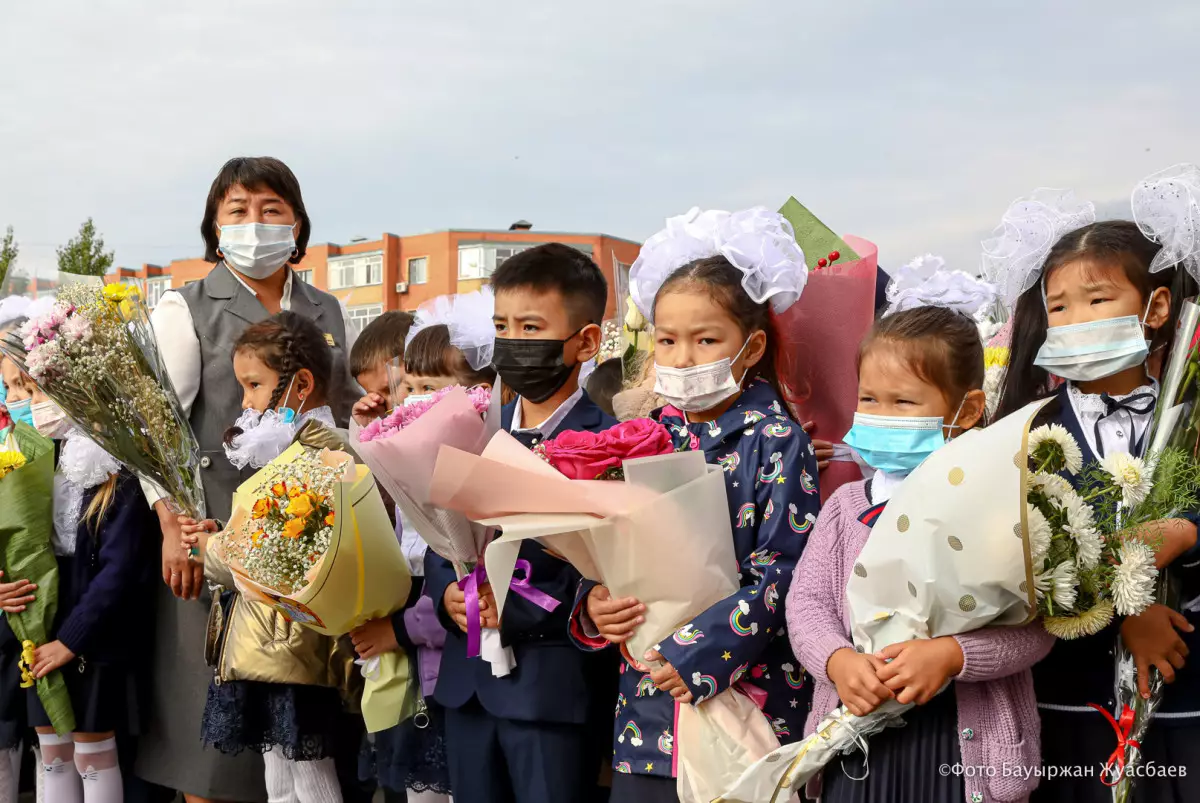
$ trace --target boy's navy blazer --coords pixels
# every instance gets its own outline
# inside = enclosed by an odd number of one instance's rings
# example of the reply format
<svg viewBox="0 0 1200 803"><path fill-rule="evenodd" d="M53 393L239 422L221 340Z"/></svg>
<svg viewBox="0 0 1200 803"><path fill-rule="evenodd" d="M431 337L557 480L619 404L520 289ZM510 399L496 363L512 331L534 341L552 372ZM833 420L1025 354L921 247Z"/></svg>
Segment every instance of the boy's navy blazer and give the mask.
<svg viewBox="0 0 1200 803"><path fill-rule="evenodd" d="M568 563L549 554L535 540L523 543L519 558L530 561L533 585L561 603L551 614L515 594L508 595L500 634L504 644L513 648L517 666L507 677L495 678L487 661L466 656L466 636L447 614L443 602L445 589L457 579L450 563L430 550L425 557L426 585L447 634L434 700L449 708L460 708L476 697L488 713L502 719L585 724L589 711L588 665L591 656L580 651L569 639L569 618L581 575ZM550 437L566 431L602 431L618 423L604 412L584 393ZM502 409L502 426L507 432L511 427L516 401Z"/></svg>

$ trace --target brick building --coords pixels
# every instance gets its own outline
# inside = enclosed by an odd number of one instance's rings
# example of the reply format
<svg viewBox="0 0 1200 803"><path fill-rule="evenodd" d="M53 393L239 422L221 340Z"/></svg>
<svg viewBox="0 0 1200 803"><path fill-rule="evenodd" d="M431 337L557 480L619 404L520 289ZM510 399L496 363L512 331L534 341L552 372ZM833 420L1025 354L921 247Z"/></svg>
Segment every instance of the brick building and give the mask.
<svg viewBox="0 0 1200 803"><path fill-rule="evenodd" d="M552 241L570 245L589 255L600 267L611 287L606 315L613 318L617 309L617 287L626 288L628 269L639 253L639 243L602 234L535 231L522 220L508 230L447 230L407 237L386 233L374 240L357 239L343 245L310 243L304 260L295 268L301 278L341 299L360 328L387 310L414 310L422 303L437 296L478 289L505 260L521 250ZM177 288L204 277L213 265L200 259L175 260L166 266L143 265L140 270L120 268L117 275L121 281L141 283L149 302L154 305L167 287Z"/></svg>

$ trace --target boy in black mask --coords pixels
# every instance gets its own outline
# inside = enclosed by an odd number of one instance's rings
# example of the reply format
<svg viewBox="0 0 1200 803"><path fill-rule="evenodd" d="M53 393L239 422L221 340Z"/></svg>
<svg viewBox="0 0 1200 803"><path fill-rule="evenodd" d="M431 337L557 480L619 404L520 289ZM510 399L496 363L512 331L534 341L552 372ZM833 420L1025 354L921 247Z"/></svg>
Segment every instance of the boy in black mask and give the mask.
<svg viewBox="0 0 1200 803"><path fill-rule="evenodd" d="M446 709L446 733L451 782L455 799L480 803L575 803L605 799L596 782L611 740L611 700L615 698L615 655L581 653L568 636L570 611L581 576L574 568L530 540L521 547L520 558L530 563L528 582L562 604L550 613L517 595L509 595L502 623L496 623L490 588L480 587L481 626L500 628L502 642L515 652L516 666L507 676L495 678L487 661L466 657L466 604L450 563L431 551L426 555L426 585L448 632L435 697ZM589 257L570 246L552 243L529 249L507 260L494 274L496 342L493 363L503 385L519 395L503 409L502 426L528 447L566 431L601 431L615 424L578 385L581 365L597 354L608 291L603 274Z"/></svg>

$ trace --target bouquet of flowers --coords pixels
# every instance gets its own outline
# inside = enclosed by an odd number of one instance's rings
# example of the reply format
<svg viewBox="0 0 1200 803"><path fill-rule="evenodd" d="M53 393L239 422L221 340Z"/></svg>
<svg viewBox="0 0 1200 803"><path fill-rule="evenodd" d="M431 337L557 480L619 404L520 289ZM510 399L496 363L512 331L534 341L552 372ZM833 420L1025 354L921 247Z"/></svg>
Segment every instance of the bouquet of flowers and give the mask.
<svg viewBox="0 0 1200 803"><path fill-rule="evenodd" d="M634 419L600 432L572 431L562 433L553 439L542 441L531 450L569 479L619 481L625 480L624 464L626 460L669 454L676 451L670 432L666 427L649 419Z"/></svg>
<svg viewBox="0 0 1200 803"><path fill-rule="evenodd" d="M1044 402L1040 400L984 429L967 432L932 454L902 484L879 517L849 579L846 590L854 645L867 654L910 639L955 636L987 626L1023 626L1042 613L1047 631L1068 639L1102 630L1117 609L1134 615L1149 605L1155 556L1147 544L1117 527L1115 516L1104 509L1109 502L1138 503L1148 478L1128 455L1114 456L1084 473L1086 492L1078 493L1057 472L1083 472L1081 449L1061 426L1030 428ZM865 739L898 720L909 707L891 700L863 718L840 706L821 721L812 737L784 747L752 766L722 799L730 803L777 799L773 795L791 794L840 753L865 746Z"/></svg>
<svg viewBox="0 0 1200 803"><path fill-rule="evenodd" d="M472 523L464 514L438 505L431 498L430 485L440 447L447 446L477 454L483 447L490 433L499 428L501 391L480 387L466 389L458 386L441 389L430 400L400 407L362 429L352 424L351 435L358 445L356 450L433 551L452 563L470 606L478 604L478 586L486 579L481 557L490 537L489 528ZM468 633L468 656L483 655L497 677L509 674L516 663L511 650L501 644L498 631L473 628Z"/></svg>
<svg viewBox="0 0 1200 803"><path fill-rule="evenodd" d="M198 478L198 446L160 357L145 306L135 288L121 284L97 285L77 283L61 287L51 311L28 321L19 331L0 336L0 350L19 364L61 408L79 430L142 478L162 487L180 512L198 519L203 518L203 497Z"/></svg>
<svg viewBox="0 0 1200 803"><path fill-rule="evenodd" d="M0 560L7 579L28 579L38 587L36 598L20 613L5 615L17 639L22 645L22 687L36 687L36 692L57 733L64 734L74 730L75 722L64 678L58 670L35 682L31 673L33 648L46 642L56 614L58 582L57 563L51 547L54 458L54 443L23 423L15 423L0 446L0 544Z"/></svg>

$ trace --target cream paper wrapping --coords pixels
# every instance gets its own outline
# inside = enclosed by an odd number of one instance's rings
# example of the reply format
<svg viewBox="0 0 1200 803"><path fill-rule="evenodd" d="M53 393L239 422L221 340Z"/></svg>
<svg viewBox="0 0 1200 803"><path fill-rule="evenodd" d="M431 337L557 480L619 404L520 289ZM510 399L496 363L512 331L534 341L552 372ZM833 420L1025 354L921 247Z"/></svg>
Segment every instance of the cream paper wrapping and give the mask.
<svg viewBox="0 0 1200 803"><path fill-rule="evenodd" d="M957 635L989 625L1024 625L1036 615L1026 517L1027 439L1033 420L1048 399L1031 404L984 429L966 432L932 454L899 487L876 522L849 578L846 593L856 650L871 653L907 640ZM881 730L910 707L890 701L865 717L856 717L841 706L822 720L811 737L783 747L753 764L719 800L725 803L783 802L837 755L855 748L867 751L866 737Z"/></svg>
<svg viewBox="0 0 1200 803"><path fill-rule="evenodd" d="M702 453L690 452L626 461L626 482L569 480L504 432L498 432L479 456L443 446L431 482L431 497L436 505L463 512L475 521L504 531L484 551L485 565L500 615L511 592L509 587L522 542L534 538L553 553L571 562L585 577L607 585L615 597L635 596L647 606L646 621L628 642L629 653L638 657L697 614L738 590L738 571L722 471L706 465ZM574 600L559 600L569 606Z"/></svg>
<svg viewBox="0 0 1200 803"><path fill-rule="evenodd" d="M248 599L268 605L290 620L330 636L339 636L372 619L387 617L403 605L411 588L410 572L371 471L343 452L324 451L321 458L326 465L343 467L344 473L331 494L336 515L330 545L321 560L308 572L309 583L297 593L283 594L250 578L240 563L230 557L226 542L250 538L253 503L261 495L263 480L271 466L293 462L306 447L297 442L238 488L234 495L233 512L226 529L209 544L232 573L236 589ZM369 730L374 733L397 725L411 708L404 695L390 690L404 689L412 668L409 656L399 653L382 661L382 669L367 676L365 698L374 702L363 714Z"/></svg>

